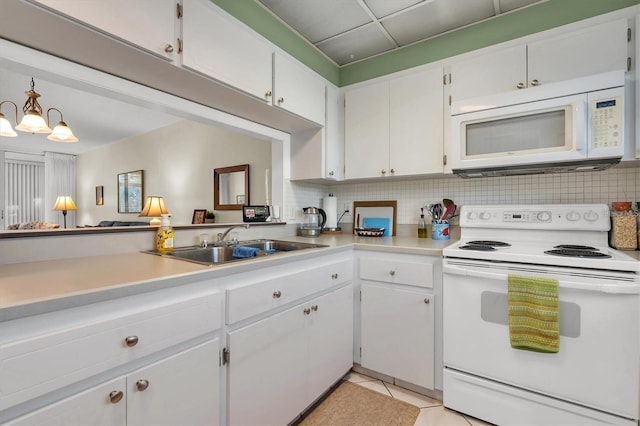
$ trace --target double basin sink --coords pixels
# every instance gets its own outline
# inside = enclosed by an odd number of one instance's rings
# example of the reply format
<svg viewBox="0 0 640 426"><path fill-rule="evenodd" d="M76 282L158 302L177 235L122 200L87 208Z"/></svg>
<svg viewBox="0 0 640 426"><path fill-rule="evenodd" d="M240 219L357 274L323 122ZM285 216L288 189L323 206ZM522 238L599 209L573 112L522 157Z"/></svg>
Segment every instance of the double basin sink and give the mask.
<svg viewBox="0 0 640 426"><path fill-rule="evenodd" d="M232 262L251 260L264 255L271 255L280 252L288 252L306 249L329 247L321 244L297 242L267 239L260 239L256 240L241 241L233 245L226 245L202 247L195 246L176 248L169 252L163 253L164 256L206 265L214 265ZM239 252L249 253L253 250L257 249L255 256L243 257L238 257L234 256L234 250L236 247L241 248L250 248L242 250L236 250L236 254L244 254ZM146 253L159 254L157 251L149 251Z"/></svg>

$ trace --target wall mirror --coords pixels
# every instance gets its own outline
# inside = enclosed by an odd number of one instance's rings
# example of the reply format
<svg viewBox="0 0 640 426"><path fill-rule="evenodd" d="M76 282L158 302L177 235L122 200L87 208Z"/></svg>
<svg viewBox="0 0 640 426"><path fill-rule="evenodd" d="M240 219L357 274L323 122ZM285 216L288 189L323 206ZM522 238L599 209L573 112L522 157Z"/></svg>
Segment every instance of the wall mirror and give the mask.
<svg viewBox="0 0 640 426"><path fill-rule="evenodd" d="M242 210L242 206L250 204L249 179L249 164L232 166L214 169L214 210Z"/></svg>
<svg viewBox="0 0 640 426"><path fill-rule="evenodd" d="M142 211L143 201L143 188L143 170L134 171L118 174L118 213L139 213Z"/></svg>

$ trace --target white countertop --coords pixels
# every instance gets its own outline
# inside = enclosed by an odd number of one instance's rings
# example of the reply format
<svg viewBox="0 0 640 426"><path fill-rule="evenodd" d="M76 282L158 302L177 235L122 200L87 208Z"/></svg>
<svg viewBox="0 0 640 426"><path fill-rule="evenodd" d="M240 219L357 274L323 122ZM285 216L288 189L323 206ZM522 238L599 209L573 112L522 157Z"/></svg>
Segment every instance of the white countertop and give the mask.
<svg viewBox="0 0 640 426"><path fill-rule="evenodd" d="M323 236L316 238L295 237L281 238L285 240L317 243L331 246L325 249L303 250L270 256L245 262L234 262L222 265L208 266L139 252L11 264L0 267L0 322L17 318L159 289L231 274L265 266L265 263L276 264L280 261L291 261L293 257L307 258L321 253L350 248L435 256L441 256L443 248L456 240L436 241L429 238L421 239L414 237L396 237L374 238L342 234L334 236Z"/></svg>

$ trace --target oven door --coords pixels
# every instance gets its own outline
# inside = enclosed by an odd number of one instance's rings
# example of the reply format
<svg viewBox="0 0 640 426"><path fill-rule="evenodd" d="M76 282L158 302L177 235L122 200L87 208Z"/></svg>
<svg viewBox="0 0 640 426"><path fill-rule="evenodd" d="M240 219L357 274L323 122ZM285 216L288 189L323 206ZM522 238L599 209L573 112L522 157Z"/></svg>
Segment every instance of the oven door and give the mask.
<svg viewBox="0 0 640 426"><path fill-rule="evenodd" d="M444 362L445 368L482 378L633 419L639 419L640 383L640 285L637 275L607 271L577 270L570 268L527 265L445 258L443 264ZM559 279L560 321L560 350L553 354L513 349L510 345L507 309L507 280L509 274L555 278ZM447 389L445 384L444 394L446 400Z"/></svg>

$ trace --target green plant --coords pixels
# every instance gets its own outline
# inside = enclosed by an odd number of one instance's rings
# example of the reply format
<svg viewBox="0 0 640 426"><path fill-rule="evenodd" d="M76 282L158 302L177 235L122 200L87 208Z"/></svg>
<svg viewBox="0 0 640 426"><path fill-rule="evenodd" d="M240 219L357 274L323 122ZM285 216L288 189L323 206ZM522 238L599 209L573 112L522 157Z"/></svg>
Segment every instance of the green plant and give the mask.
<svg viewBox="0 0 640 426"><path fill-rule="evenodd" d="M205 219L215 219L215 215L213 211L207 211L205 217Z"/></svg>

